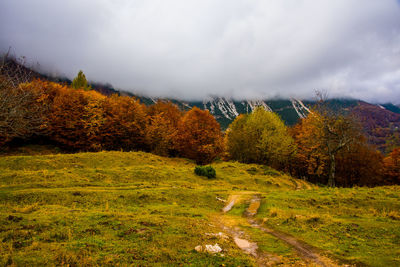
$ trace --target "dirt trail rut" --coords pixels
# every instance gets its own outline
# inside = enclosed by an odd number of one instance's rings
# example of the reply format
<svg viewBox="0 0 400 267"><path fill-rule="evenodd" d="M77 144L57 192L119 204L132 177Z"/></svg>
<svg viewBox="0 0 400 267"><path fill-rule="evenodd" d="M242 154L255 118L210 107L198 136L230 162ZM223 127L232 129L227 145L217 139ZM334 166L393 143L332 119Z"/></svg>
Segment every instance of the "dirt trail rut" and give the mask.
<svg viewBox="0 0 400 267"><path fill-rule="evenodd" d="M281 240L292 247L305 262L314 266L321 266L326 267L335 266L339 266L330 259L318 253L316 249L309 245L285 233L279 232L260 224L254 217L257 213L261 203L261 195L254 195L251 199L248 207L245 211L244 214L251 226L271 235ZM244 232L229 228L224 226L224 230L228 232L233 238L236 245L245 252L256 258L257 262L260 266L272 265L281 263L279 258L273 255L265 253L258 253L258 247L256 243L244 239ZM234 195L229 198L228 204L221 210L225 213L231 210L239 196L238 195Z"/></svg>
<svg viewBox="0 0 400 267"><path fill-rule="evenodd" d="M235 244L242 250L247 254L252 256L256 259L258 266L267 266L281 264L281 260L280 258L268 253L259 253L257 243L251 242L248 236L242 231L237 227L229 227L225 225L221 224L222 229L232 237ZM229 212L240 198L240 195L231 195L228 200L226 206L222 209L223 213ZM259 202L257 205L256 201L253 207L256 211L259 206Z"/></svg>
<svg viewBox="0 0 400 267"><path fill-rule="evenodd" d="M228 204L222 209L223 213L225 213L231 210L239 197L239 195L231 195L228 200L227 202Z"/></svg>

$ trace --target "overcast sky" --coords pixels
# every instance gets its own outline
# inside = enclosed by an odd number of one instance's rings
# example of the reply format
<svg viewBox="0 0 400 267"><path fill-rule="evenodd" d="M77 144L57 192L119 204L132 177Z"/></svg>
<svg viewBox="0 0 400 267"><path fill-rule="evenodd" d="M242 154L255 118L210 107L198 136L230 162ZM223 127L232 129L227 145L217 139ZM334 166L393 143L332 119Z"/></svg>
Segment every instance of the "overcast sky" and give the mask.
<svg viewBox="0 0 400 267"><path fill-rule="evenodd" d="M28 57L29 62L39 62L44 69L73 78L81 68L90 80L110 83L117 88L147 95L188 99L198 99L213 95L217 95L236 98L311 97L315 89L326 90L332 96L347 96L375 102L391 102L400 103L400 0L172 0L67 0L0 0L0 49L3 53L11 46L14 53Z"/></svg>

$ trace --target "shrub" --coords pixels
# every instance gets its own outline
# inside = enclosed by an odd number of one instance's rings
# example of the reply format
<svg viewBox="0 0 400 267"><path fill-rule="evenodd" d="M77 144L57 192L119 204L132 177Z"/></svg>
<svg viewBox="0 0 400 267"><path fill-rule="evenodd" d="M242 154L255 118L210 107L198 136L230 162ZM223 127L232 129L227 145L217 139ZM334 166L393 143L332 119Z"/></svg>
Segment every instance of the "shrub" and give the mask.
<svg viewBox="0 0 400 267"><path fill-rule="evenodd" d="M211 166L196 166L194 171L196 175L200 176L204 176L208 178L209 179L216 178L216 173L215 169Z"/></svg>

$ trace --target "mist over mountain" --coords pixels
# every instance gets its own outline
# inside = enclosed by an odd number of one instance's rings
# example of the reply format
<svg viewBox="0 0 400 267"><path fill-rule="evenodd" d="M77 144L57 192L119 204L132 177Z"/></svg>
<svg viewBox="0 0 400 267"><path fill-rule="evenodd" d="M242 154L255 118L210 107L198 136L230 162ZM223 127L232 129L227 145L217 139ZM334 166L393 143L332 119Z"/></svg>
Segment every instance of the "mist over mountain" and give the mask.
<svg viewBox="0 0 400 267"><path fill-rule="evenodd" d="M147 96L177 98L188 100L201 100L211 95L234 99L309 98L313 96L315 88L329 91L331 97L350 97L371 102L400 102L400 3L395 0L365 1L360 0L282 1L197 1L185 0L159 1L155 0L137 1L83 1L73 0L65 2L46 0L32 1L28 0L0 1L0 51L6 52L10 46L15 54L26 56L31 62L39 62L43 70L63 74L71 80L81 68L90 80L102 83L108 82L120 89Z"/></svg>

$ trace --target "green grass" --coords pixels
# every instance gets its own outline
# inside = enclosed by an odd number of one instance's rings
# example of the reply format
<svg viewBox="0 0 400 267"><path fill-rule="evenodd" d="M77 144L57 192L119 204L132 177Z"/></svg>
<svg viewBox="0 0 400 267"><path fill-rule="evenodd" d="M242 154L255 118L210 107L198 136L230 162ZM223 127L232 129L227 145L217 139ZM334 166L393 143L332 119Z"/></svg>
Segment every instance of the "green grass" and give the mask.
<svg viewBox="0 0 400 267"><path fill-rule="evenodd" d="M102 152L90 153L38 156L12 156L0 157L0 265L13 263L17 265L114 265L131 263L139 265L189 264L198 265L254 265L253 259L243 253L230 242L215 239L204 234L221 231L210 223L210 217L222 208L223 203L217 201L215 197L227 198L232 191L255 190L277 187L289 188L291 184L285 180L274 177L251 175L246 172L247 165L235 163L218 163L214 165L217 171L217 179L211 180L194 174L194 163L184 159L168 159L141 152ZM194 251L194 246L218 243L224 248L224 257L210 255Z"/></svg>
<svg viewBox="0 0 400 267"><path fill-rule="evenodd" d="M339 189L320 188L298 191L269 191L264 198L257 217L264 219L269 227L291 234L308 243L330 253L336 258L356 263L374 266L400 266L400 186L391 187Z"/></svg>
<svg viewBox="0 0 400 267"><path fill-rule="evenodd" d="M221 231L215 220L224 204L215 198L227 199L229 195L258 192L264 196L258 218L267 218L266 225L289 233L315 246L328 251L337 258L356 261L375 266L399 266L400 245L399 220L400 200L399 187L340 189L319 188L281 174L273 170L261 166L227 162L219 162L212 164L218 176L212 180L194 174L195 164L189 160L164 158L141 152L100 152L92 153L0 157L0 265L14 264L19 266L46 265L106 265L110 266L131 264L146 266L150 265L237 266L252 266L256 264L252 258L239 250L232 241L218 238L206 234ZM244 201L232 210L227 217L236 220L254 241L258 242L261 250L286 258L291 262L296 262L296 256L291 248L275 238L248 227L241 216L246 206ZM223 248L223 256L195 252L194 246L217 243Z"/></svg>

